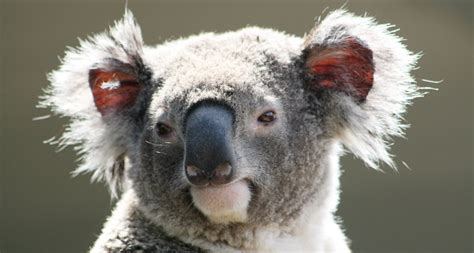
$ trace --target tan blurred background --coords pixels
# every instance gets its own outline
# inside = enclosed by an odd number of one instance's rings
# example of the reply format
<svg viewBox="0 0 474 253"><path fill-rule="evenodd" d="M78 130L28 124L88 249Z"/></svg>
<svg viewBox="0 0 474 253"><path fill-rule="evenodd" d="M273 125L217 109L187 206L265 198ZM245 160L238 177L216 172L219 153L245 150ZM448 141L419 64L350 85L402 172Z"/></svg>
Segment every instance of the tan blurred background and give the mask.
<svg viewBox="0 0 474 253"><path fill-rule="evenodd" d="M473 236L472 232L473 106L473 6L471 1L447 1L424 0L410 1L368 0L362 1L352 0L347 3L347 9L361 15L365 12L376 17L379 22L396 24L410 49L416 52L423 51L424 55L415 74L418 79L444 80L438 92L433 92L424 99L418 99L406 117L412 126L407 133L407 139L397 139L393 149L399 166L399 173L385 167L385 174L365 168L361 162L348 155L343 158L342 201L338 214L343 218L347 234L352 239L354 252L472 252ZM102 31L123 15L124 1L94 1L0 0L1 35L0 90L1 127L0 202L0 253L33 252L85 252L100 232L101 227L113 205L103 184L90 184L89 175L71 178L70 172L76 167L74 152L70 149L55 154L55 148L41 142L60 133L66 121L57 117L35 122L32 118L48 114L46 110L35 109L41 90L47 86L46 73L57 67L65 47L78 45L77 37L85 38L89 34ZM240 28L249 24L273 28L301 36L312 27L313 19L327 7L334 10L346 1L231 1L148 1L130 0L129 6L133 11L142 27L146 44L153 44L203 31L226 31ZM404 167L402 160L412 169Z"/></svg>

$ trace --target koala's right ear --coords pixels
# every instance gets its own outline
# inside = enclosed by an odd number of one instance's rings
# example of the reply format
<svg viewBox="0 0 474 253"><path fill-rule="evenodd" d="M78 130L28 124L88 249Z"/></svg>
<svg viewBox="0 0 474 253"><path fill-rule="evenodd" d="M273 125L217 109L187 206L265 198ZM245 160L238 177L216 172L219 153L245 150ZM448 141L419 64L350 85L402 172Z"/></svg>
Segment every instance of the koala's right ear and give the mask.
<svg viewBox="0 0 474 253"><path fill-rule="evenodd" d="M131 12L127 10L123 18L107 31L91 37L84 41L81 40L79 48L70 48L66 54L59 69L52 72L48 77L51 83L39 106L47 107L60 116L65 116L70 119L70 123L60 139L54 142L62 146L73 145L81 156L81 165L74 173L93 172L93 179L100 180L104 179L109 185L112 195L116 196L122 182L124 158L127 153L127 134L136 120L132 118L142 106L137 105L151 75L142 59L143 42L140 28L136 22Z"/></svg>

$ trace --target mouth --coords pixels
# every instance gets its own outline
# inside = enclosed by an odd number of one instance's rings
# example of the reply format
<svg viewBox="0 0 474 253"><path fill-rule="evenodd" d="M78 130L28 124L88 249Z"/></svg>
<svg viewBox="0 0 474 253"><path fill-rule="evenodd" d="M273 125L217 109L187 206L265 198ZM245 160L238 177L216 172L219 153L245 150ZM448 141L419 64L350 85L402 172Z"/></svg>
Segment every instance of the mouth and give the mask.
<svg viewBox="0 0 474 253"><path fill-rule="evenodd" d="M209 185L202 187L192 186L190 190L194 205L213 223L220 223L220 224L244 222L247 220L247 211L249 203L251 199L251 192L249 182L245 179L239 179L227 184L217 186Z"/></svg>

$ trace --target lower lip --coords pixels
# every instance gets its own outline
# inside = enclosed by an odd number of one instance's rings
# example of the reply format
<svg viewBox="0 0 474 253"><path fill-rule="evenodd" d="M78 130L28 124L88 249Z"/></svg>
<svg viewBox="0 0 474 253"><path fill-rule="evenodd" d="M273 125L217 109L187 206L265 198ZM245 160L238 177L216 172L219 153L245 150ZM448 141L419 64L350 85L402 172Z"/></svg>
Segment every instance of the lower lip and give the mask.
<svg viewBox="0 0 474 253"><path fill-rule="evenodd" d="M245 180L241 179L229 184L218 186L196 187L191 187L191 193L195 206L208 216L219 216L232 214L233 215L237 215L244 212L245 214L250 200L251 195L249 185Z"/></svg>

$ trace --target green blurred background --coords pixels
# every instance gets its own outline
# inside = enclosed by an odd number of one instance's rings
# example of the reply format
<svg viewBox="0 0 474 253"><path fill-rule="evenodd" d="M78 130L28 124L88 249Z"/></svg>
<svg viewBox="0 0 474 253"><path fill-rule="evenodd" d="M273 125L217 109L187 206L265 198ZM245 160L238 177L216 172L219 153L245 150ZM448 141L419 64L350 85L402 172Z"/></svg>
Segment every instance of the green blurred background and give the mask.
<svg viewBox="0 0 474 253"><path fill-rule="evenodd" d="M362 1L352 0L347 3L347 9L363 16L364 12L376 17L379 22L396 24L410 49L424 54L415 73L420 85L429 85L420 79L444 80L439 91L417 100L405 118L412 125L407 134L407 139L398 138L393 148L399 167L399 173L386 167L384 173L368 169L349 154L343 158L342 201L338 214L343 218L347 234L353 242L352 247L355 252L472 252L473 236L472 232L473 104L473 6L471 1L444 1L426 0L410 1L368 0ZM71 148L56 154L54 147L41 142L59 134L64 127L65 119L52 118L40 121L31 121L35 117L45 115L50 112L34 108L39 96L47 84L46 73L57 67L65 47L78 45L77 37L83 38L92 33L101 32L123 15L124 1L94 1L0 0L1 33L0 90L1 127L0 214L0 252L85 252L100 232L101 227L113 205L103 184L90 184L88 175L71 178L70 172L76 167L75 154ZM311 29L314 20L327 6L334 10L346 1L191 1L146 1L130 0L129 5L143 28L145 43L152 44L205 31L227 31L250 25L270 27L300 36ZM411 170L401 163L406 162Z"/></svg>

